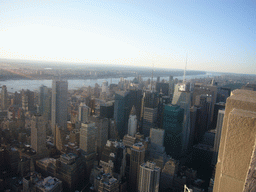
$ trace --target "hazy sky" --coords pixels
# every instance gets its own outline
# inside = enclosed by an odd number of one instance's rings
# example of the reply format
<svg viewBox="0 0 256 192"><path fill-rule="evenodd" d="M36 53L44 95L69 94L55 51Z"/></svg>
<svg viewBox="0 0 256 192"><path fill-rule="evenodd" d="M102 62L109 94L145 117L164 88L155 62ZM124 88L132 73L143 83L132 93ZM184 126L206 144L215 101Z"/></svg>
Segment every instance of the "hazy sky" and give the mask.
<svg viewBox="0 0 256 192"><path fill-rule="evenodd" d="M256 0L241 1L219 0L186 0L165 1L159 0L147 0L143 1L133 0L92 0L70 1L60 0L52 1L44 0L38 1L26 0L20 1L0 0L0 58L63 61L83 63L99 63L152 66L153 62L155 67L184 68L187 52L189 61L186 69L256 74Z"/></svg>

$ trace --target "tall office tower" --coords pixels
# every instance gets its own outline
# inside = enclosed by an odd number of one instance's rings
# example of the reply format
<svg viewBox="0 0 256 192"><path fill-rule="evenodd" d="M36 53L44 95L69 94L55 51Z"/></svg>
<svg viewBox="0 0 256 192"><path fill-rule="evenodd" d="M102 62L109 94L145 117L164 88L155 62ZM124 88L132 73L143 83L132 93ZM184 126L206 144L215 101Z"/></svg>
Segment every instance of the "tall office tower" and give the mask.
<svg viewBox="0 0 256 192"><path fill-rule="evenodd" d="M89 178L89 176L93 167L94 162L96 154L96 141L97 128L95 127L95 123L89 122L91 123L81 123L80 134L80 149L82 150L82 154L85 158L86 174L87 178Z"/></svg>
<svg viewBox="0 0 256 192"><path fill-rule="evenodd" d="M131 111L130 114L128 122L128 135L134 137L136 132L137 132L137 125L136 110L134 106L133 106Z"/></svg>
<svg viewBox="0 0 256 192"><path fill-rule="evenodd" d="M22 104L21 99L21 94L15 91L14 96L14 105L17 105L21 107Z"/></svg>
<svg viewBox="0 0 256 192"><path fill-rule="evenodd" d="M169 76L169 95L172 96L174 92L174 81L173 76Z"/></svg>
<svg viewBox="0 0 256 192"><path fill-rule="evenodd" d="M148 158L152 161L156 163L156 165L162 169L163 169L164 165L165 164L167 160L167 156L165 152L164 141L165 131L162 129L155 128L151 128L150 131L150 143L148 147L149 156Z"/></svg>
<svg viewBox="0 0 256 192"><path fill-rule="evenodd" d="M176 159L179 159L181 155L182 151L183 137L182 133L183 129L183 127L184 109L177 105L166 105L164 111L163 128L165 131L164 144L166 151L167 154Z"/></svg>
<svg viewBox="0 0 256 192"><path fill-rule="evenodd" d="M109 124L110 124L109 128L108 137L110 139L117 139L118 137L118 133L116 125L115 119L109 119Z"/></svg>
<svg viewBox="0 0 256 192"><path fill-rule="evenodd" d="M217 162L218 153L220 141L222 129L223 120L224 118L225 110L219 110L218 115L217 123L216 128L216 133L214 143L213 156L212 163L214 166Z"/></svg>
<svg viewBox="0 0 256 192"><path fill-rule="evenodd" d="M194 144L195 135L196 131L196 125L197 111L197 107L193 106L190 109L190 134L189 138L188 149L191 150Z"/></svg>
<svg viewBox="0 0 256 192"><path fill-rule="evenodd" d="M99 156L100 159L101 157L102 151L107 142L108 138L108 130L109 122L107 118L98 118L98 121L95 122L95 124L97 128L97 152Z"/></svg>
<svg viewBox="0 0 256 192"><path fill-rule="evenodd" d="M42 85L40 88L39 101L39 106L40 114L44 116L47 119L45 120L50 120L51 116L51 94L49 88L45 87L47 86Z"/></svg>
<svg viewBox="0 0 256 192"><path fill-rule="evenodd" d="M160 94L159 97L158 111L157 118L157 122L156 124L158 128L163 128L163 117L164 109L165 105L170 104L170 96L164 96Z"/></svg>
<svg viewBox="0 0 256 192"><path fill-rule="evenodd" d="M223 102L218 102L220 103L216 103L214 106L214 110L213 119L211 126L211 129L215 129L216 127L217 121L219 110L221 110L225 109L225 103Z"/></svg>
<svg viewBox="0 0 256 192"><path fill-rule="evenodd" d="M168 96L169 94L169 83L157 82L156 85L156 90L159 94L161 91L163 95Z"/></svg>
<svg viewBox="0 0 256 192"><path fill-rule="evenodd" d="M114 114L114 101L109 101L105 103L101 103L100 106L100 117L105 118L113 118Z"/></svg>
<svg viewBox="0 0 256 192"><path fill-rule="evenodd" d="M153 162L147 162L141 165L140 166L139 182L138 189L139 192L158 192L159 190L160 171L160 168L156 166L157 165Z"/></svg>
<svg viewBox="0 0 256 192"><path fill-rule="evenodd" d="M179 166L179 161L174 159L170 158L166 163L162 171L160 181L160 186L161 192L163 189L163 191L167 190L171 188L173 184L173 180L176 173L177 174Z"/></svg>
<svg viewBox="0 0 256 192"><path fill-rule="evenodd" d="M102 86L102 93L104 93L108 94L108 82L107 81L103 81Z"/></svg>
<svg viewBox="0 0 256 192"><path fill-rule="evenodd" d="M115 95L114 113L114 119L115 119L118 132L118 134L119 138L123 138L124 136L127 132L128 125L129 111L128 113L129 105L130 105L129 102L128 96L129 98L129 92L123 91L117 91ZM127 121L127 125L126 123Z"/></svg>
<svg viewBox="0 0 256 192"><path fill-rule="evenodd" d="M214 106L216 102L217 98L217 86L215 85L202 85L200 86L195 86L194 89L192 101L192 106L195 105L195 100L197 95L208 94L208 95L212 95L212 106ZM211 116L211 122L213 119L214 107L212 107Z"/></svg>
<svg viewBox="0 0 256 192"><path fill-rule="evenodd" d="M210 129L211 125L211 120L212 114L211 116L212 110L212 95L211 95L201 94L203 95L198 95L196 96L196 100L195 105L200 106L202 111L203 111L203 121L205 128L204 132L205 132ZM204 134L203 132L202 134Z"/></svg>
<svg viewBox="0 0 256 192"><path fill-rule="evenodd" d="M230 96L231 90L230 88L225 87L221 87L218 89L217 96L216 102L218 102L216 103L222 102L226 103L226 99Z"/></svg>
<svg viewBox="0 0 256 192"><path fill-rule="evenodd" d="M241 191L245 192L250 191L256 191L255 179L256 157L256 149L255 145L256 141L256 91L244 90L239 89L233 91L231 95L227 100L226 105L224 118L222 128L220 144L215 176L214 187L213 192L222 192Z"/></svg>
<svg viewBox="0 0 256 192"><path fill-rule="evenodd" d="M140 166L143 162L144 164L145 152L145 148L143 144L141 143L135 143L131 149L130 162L130 168L129 179L130 185L129 185L132 191L138 191L138 186L139 176Z"/></svg>
<svg viewBox="0 0 256 192"><path fill-rule="evenodd" d="M42 115L37 114L32 117L31 126L31 147L36 151L36 155L39 156L43 155L47 155L46 152L47 151L46 146L46 122Z"/></svg>
<svg viewBox="0 0 256 192"><path fill-rule="evenodd" d="M130 106L134 106L133 105L135 106L137 119L139 120L141 116L140 117L141 110L142 96L143 98L142 91L143 90L135 89L131 89L129 90L130 96Z"/></svg>
<svg viewBox="0 0 256 192"><path fill-rule="evenodd" d="M88 118L90 114L90 108L83 103L82 102L79 106L78 113L79 111L78 117L78 121L82 123L86 123L88 122Z"/></svg>
<svg viewBox="0 0 256 192"><path fill-rule="evenodd" d="M35 110L34 101L34 92L33 92L29 90L22 90L22 107L24 111L33 111Z"/></svg>
<svg viewBox="0 0 256 192"><path fill-rule="evenodd" d="M159 101L158 94L157 92L146 92L144 98L143 114L143 118L142 133L143 133L145 137L149 136L150 132L150 128L155 127L155 126L157 122L158 104Z"/></svg>
<svg viewBox="0 0 256 192"><path fill-rule="evenodd" d="M4 85L2 86L1 95L1 105L3 110L6 110L8 107L8 100L7 89L6 85Z"/></svg>
<svg viewBox="0 0 256 192"><path fill-rule="evenodd" d="M67 105L68 87L68 83L67 81L53 80L52 83L52 102L51 119L52 129L54 137L54 143L56 146L56 124L61 129L65 131L66 131L67 127Z"/></svg>
<svg viewBox="0 0 256 192"><path fill-rule="evenodd" d="M180 85L176 84L172 102L173 105L179 105L184 111L183 125L182 136L183 137L182 142L182 151L183 155L186 151L188 146L189 141L190 129L190 114L191 98L190 85L189 83L184 83Z"/></svg>

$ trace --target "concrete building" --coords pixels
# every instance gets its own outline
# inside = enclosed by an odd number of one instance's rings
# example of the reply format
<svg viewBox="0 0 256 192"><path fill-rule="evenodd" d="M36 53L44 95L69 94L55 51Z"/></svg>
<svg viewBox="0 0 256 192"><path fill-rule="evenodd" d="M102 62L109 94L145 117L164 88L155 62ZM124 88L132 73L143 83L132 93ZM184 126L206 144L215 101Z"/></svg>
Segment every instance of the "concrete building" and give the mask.
<svg viewBox="0 0 256 192"><path fill-rule="evenodd" d="M6 110L8 107L8 98L7 89L6 85L4 85L2 86L1 95L1 104L2 110Z"/></svg>
<svg viewBox="0 0 256 192"><path fill-rule="evenodd" d="M138 191L139 174L140 168L140 166L143 162L144 164L145 152L145 148L143 144L141 143L135 143L131 149L130 162L129 185L129 187L130 187L132 191Z"/></svg>
<svg viewBox="0 0 256 192"><path fill-rule="evenodd" d="M100 175L96 177L95 188L97 192L119 192L119 183L118 179L115 178L109 174L102 174L104 175Z"/></svg>
<svg viewBox="0 0 256 192"><path fill-rule="evenodd" d="M41 176L34 173L32 174L34 175L28 176L23 178L23 191L30 192L62 192L63 190L62 185L62 181L54 177L49 176L45 178L42 178Z"/></svg>
<svg viewBox="0 0 256 192"><path fill-rule="evenodd" d="M56 124L61 129L65 131L66 131L67 127L67 103L68 87L68 83L67 81L53 80L52 83L52 102L51 119L52 129L54 137L54 145L56 145Z"/></svg>
<svg viewBox="0 0 256 192"><path fill-rule="evenodd" d="M256 140L256 92L248 90L238 90L233 91L231 95L227 100L225 111L220 142L218 159L216 169L214 185L213 192L254 191L256 190L255 168L256 170L256 150L255 146Z"/></svg>
<svg viewBox="0 0 256 192"><path fill-rule="evenodd" d="M156 166L157 165L153 162L147 162L141 165L140 166L139 182L138 189L139 192L158 192L159 190L160 171L160 168Z"/></svg>
<svg viewBox="0 0 256 192"><path fill-rule="evenodd" d="M46 141L46 122L43 116L42 116L38 114L32 117L31 126L31 148L32 148L37 152L35 153L39 156L49 155L47 154Z"/></svg>

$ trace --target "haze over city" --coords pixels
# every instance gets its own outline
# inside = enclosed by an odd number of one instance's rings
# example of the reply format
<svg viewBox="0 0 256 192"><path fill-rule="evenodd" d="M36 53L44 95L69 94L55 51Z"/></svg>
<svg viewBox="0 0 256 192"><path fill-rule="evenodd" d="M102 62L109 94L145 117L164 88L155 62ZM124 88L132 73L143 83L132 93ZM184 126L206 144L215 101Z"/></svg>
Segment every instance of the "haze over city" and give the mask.
<svg viewBox="0 0 256 192"><path fill-rule="evenodd" d="M14 1L1 0L0 6L0 191L7 192L198 192L256 192L256 42L256 23L256 1L235 1L171 0L167 1L139 0L95 0L73 1L63 0Z"/></svg>
<svg viewBox="0 0 256 192"><path fill-rule="evenodd" d="M188 70L195 70L255 74L256 70L255 60L256 42L255 11L256 5L254 1L155 1L117 1L113 0L105 1L98 0L94 1L8 1L0 1L0 17L1 21L0 32L0 59L33 60L67 62L80 64L84 63L138 66L144 66L151 67L153 62L156 68L162 68L183 69L186 61L186 54L188 54Z"/></svg>

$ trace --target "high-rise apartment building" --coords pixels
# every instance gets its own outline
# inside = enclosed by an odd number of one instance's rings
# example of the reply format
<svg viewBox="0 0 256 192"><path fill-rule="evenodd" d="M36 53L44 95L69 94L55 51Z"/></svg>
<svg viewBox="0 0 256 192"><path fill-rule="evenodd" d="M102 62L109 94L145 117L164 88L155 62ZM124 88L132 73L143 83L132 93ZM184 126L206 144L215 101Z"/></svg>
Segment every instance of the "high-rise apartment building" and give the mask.
<svg viewBox="0 0 256 192"><path fill-rule="evenodd" d="M6 85L4 85L2 86L1 95L1 105L3 110L6 110L8 107L8 98L7 100L8 96L7 93L7 89Z"/></svg>
<svg viewBox="0 0 256 192"><path fill-rule="evenodd" d="M42 115L37 114L32 117L31 126L31 147L35 150L37 155L44 155L46 152L47 151L46 146L46 124L45 120Z"/></svg>
<svg viewBox="0 0 256 192"><path fill-rule="evenodd" d="M129 179L130 185L129 185L132 191L138 191L138 186L139 176L140 166L143 162L144 164L145 152L145 148L143 144L141 143L135 143L131 149L130 162L130 168Z"/></svg>
<svg viewBox="0 0 256 192"><path fill-rule="evenodd" d="M139 182L138 189L139 192L158 192L159 190L160 171L160 168L156 166L157 165L153 162L147 162L141 165L140 166Z"/></svg>
<svg viewBox="0 0 256 192"><path fill-rule="evenodd" d="M51 119L52 129L54 136L54 143L56 146L56 124L61 129L65 131L67 127L67 105L68 87L68 83L67 81L53 80L52 83L52 102Z"/></svg>
<svg viewBox="0 0 256 192"><path fill-rule="evenodd" d="M220 144L215 176L214 187L213 192L225 192L242 191L240 192L256 191L256 181L255 177L256 163L256 149L255 145L256 141L256 92L254 91L237 89L232 92L231 96L227 99L224 118L222 128Z"/></svg>

